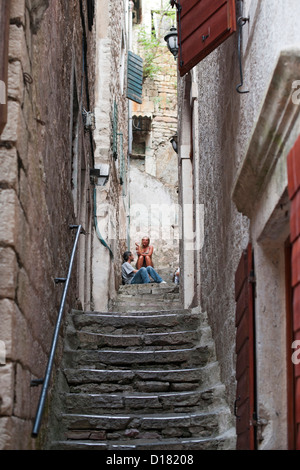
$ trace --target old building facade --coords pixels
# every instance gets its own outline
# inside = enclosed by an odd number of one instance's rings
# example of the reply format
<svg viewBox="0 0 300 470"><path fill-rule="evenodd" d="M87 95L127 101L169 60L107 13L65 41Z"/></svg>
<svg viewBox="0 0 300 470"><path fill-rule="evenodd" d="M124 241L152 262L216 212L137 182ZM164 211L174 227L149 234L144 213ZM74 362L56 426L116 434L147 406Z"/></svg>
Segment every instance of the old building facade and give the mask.
<svg viewBox="0 0 300 470"><path fill-rule="evenodd" d="M300 99L300 32L296 22L300 9L298 0L222 0L215 2L188 0L165 2L124 1L2 0L0 4L1 43L0 62L0 209L3 223L0 232L1 273L0 286L0 449L43 449L53 383L51 379L42 431L36 440L31 434L40 392L40 380L44 375L71 255L77 232L79 236L64 310L106 311L120 284L121 254L127 248L133 250L135 241L157 218L149 219L152 205L176 206L180 213L168 213L169 239L158 236L156 265L171 271L179 260L181 271L180 291L184 306L205 317L212 332L222 384L226 385L226 399L236 423L237 449L299 449L299 290ZM154 78L144 79L142 102L132 100L128 95L129 52L144 56L136 37L142 25L155 29L162 11L173 11L180 15L177 84L174 58L160 44L159 69ZM195 32L201 50L193 57L194 47L186 47ZM53 380L61 357L62 342L60 337L54 363ZM171 149L170 138L178 131L178 155ZM147 209L146 226L138 206L141 202ZM185 19L190 14L192 31L186 30Z"/></svg>
<svg viewBox="0 0 300 470"><path fill-rule="evenodd" d="M126 172L126 159L120 157L127 154L128 116L126 93L126 76L130 6L129 2L59 1L37 0L2 0L0 13L2 33L1 52L1 127L0 144L1 166L0 209L3 222L0 236L1 266L0 296L1 310L0 342L1 346L0 386L0 449L35 449L43 446L45 419L38 439L33 439L31 435L41 389L40 379L44 378L56 321L63 302L65 312L73 308L98 309L108 302L108 291L117 289L119 281L120 255L126 241L119 234L119 220L123 231L122 223L126 209L125 193L119 171ZM62 321L44 413L47 417L56 369L59 365L64 325ZM113 141L118 147L113 156ZM68 291L64 298L64 288L67 283Z"/></svg>
<svg viewBox="0 0 300 470"><path fill-rule="evenodd" d="M176 4L181 3L182 51L179 44L178 63L188 57L192 66L179 74L179 153L181 201L194 204L194 224L199 218L199 208L204 207L203 239L199 250L189 250L183 246L181 252L185 301L186 305L200 304L203 311L207 313L213 331L222 380L226 384L228 403L236 415L237 449L299 449L299 384L296 353L299 323L298 282L298 241L299 207L296 203L300 155L297 141L299 134L299 104L298 95L300 71L300 34L295 19L300 12L299 2L245 0L233 2L216 2L215 11L204 10L205 2L170 2ZM233 28L231 36L214 48L209 41L221 26L222 8L226 13L227 20L231 16L234 7ZM203 41L199 43L203 48L193 62L192 54L197 52L185 46L193 35L193 30L201 32ZM189 14L193 15L191 31L184 23ZM198 18L193 8L201 8L201 3L204 9Z"/></svg>
<svg viewBox="0 0 300 470"><path fill-rule="evenodd" d="M129 129L128 124L130 101L127 97L127 60L128 52L131 48L133 3L125 1L115 2L97 1L95 30L96 38L95 93L95 110L96 128L94 133L95 145L95 169L100 170L100 174L108 177L102 177L97 180L94 188L95 200L95 222L98 228L94 233L92 272L92 309L106 309L109 301L113 297L121 282L120 270L122 259L122 252L126 249L128 237L128 197L129 193L127 171Z"/></svg>
<svg viewBox="0 0 300 470"><path fill-rule="evenodd" d="M1 156L1 217L3 221L1 235L1 338L5 350L5 360L0 369L1 391L1 449L33 449L37 443L30 437L40 389L31 386L31 380L43 378L51 344L51 339L62 293L62 284L56 284L55 278L66 277L75 234L70 225L82 224L86 232L85 238L80 240L80 258L85 260L80 270L77 258L74 267L74 276L71 281L66 306L90 302L90 257L87 253L91 240L92 216L92 198L89 181L89 169L93 167L93 148L82 117L83 108L88 111L94 100L94 89L91 74L93 59L92 15L88 16L87 2L7 1L6 19L9 29L8 53L5 59L8 65L7 102L7 122L1 134L0 148Z"/></svg>

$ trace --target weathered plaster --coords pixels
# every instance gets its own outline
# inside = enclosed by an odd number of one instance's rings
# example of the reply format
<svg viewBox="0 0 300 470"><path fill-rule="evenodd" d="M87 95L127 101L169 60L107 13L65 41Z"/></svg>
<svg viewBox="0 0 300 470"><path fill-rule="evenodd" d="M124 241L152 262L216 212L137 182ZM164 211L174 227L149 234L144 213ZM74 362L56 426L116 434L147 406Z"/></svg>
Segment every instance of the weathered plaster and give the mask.
<svg viewBox="0 0 300 470"><path fill-rule="evenodd" d="M198 106L197 133L195 137L199 159L194 165L194 177L198 179L198 195L194 192L195 199L204 205L204 242L197 265L201 282L201 309L207 312L216 346L217 357L220 363L221 379L226 385L228 401L233 406L236 392L235 371L235 321L234 276L243 249L252 241L254 248L254 257L257 270L257 288L258 382L259 412L270 421L263 431L264 440L259 443L261 449L286 448L286 386L284 373L286 364L284 271L283 244L288 233L288 204L284 198L286 194L286 156L299 132L299 104L292 102L294 80L300 80L299 60L300 31L294 18L300 15L300 2L269 1L249 0L237 3L239 16L249 16L250 21L243 28L242 61L245 94L238 94L235 89L240 80L237 50L237 33L197 65ZM184 94L179 94L179 128L186 124L183 104ZM184 85L185 77L179 80L179 92ZM180 179L180 193L184 181ZM182 141L182 151L186 152ZM279 383L280 391L276 392Z"/></svg>

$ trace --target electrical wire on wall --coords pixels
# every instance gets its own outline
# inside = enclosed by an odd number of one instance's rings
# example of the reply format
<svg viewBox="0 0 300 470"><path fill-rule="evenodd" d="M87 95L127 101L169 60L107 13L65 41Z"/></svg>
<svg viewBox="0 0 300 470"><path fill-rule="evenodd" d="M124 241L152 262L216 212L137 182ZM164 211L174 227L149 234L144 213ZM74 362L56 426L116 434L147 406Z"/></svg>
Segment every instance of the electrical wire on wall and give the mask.
<svg viewBox="0 0 300 470"><path fill-rule="evenodd" d="M110 253L111 259L114 259L114 257L113 253L111 249L103 238L100 232L98 225L97 217L97 213L96 190L96 186L94 186L94 209L94 220L95 230L98 238L103 246L104 246L108 249Z"/></svg>

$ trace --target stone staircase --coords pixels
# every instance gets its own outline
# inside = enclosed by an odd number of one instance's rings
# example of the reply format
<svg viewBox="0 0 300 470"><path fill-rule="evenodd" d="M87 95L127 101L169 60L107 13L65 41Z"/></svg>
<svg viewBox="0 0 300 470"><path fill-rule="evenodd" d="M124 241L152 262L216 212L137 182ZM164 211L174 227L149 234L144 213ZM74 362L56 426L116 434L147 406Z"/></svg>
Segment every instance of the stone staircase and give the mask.
<svg viewBox="0 0 300 470"><path fill-rule="evenodd" d="M53 418L48 448L59 450L190 450L235 449L235 432L230 411L224 400L224 388L219 379L219 368L215 358L214 347L205 315L193 310L182 309L177 285L171 284L148 284L144 285L121 286L117 297L111 304L108 312L90 312L74 311L70 313L67 326L63 364L57 383L57 390L52 411Z"/></svg>

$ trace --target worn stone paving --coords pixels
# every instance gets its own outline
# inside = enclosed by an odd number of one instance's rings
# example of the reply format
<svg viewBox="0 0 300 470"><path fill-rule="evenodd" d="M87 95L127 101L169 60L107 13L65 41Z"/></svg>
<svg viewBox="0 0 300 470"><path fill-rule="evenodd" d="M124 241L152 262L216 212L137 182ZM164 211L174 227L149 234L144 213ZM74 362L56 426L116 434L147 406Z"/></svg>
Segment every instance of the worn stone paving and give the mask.
<svg viewBox="0 0 300 470"><path fill-rule="evenodd" d="M173 284L150 284L134 286L121 286L117 297L111 304L108 312L93 312L71 311L67 326L62 370L60 371L48 447L52 449L145 450L172 450L233 449L235 445L235 431L232 424L232 415L224 399L224 388L219 378L219 367L215 357L214 345L205 315L194 309L186 310L182 308L178 287Z"/></svg>

